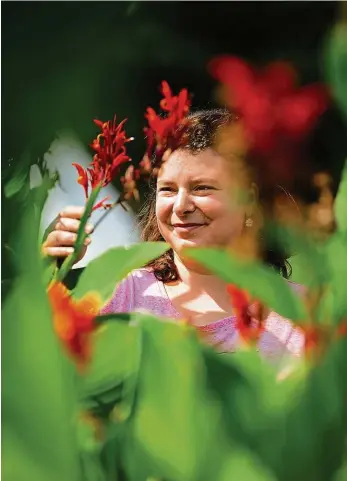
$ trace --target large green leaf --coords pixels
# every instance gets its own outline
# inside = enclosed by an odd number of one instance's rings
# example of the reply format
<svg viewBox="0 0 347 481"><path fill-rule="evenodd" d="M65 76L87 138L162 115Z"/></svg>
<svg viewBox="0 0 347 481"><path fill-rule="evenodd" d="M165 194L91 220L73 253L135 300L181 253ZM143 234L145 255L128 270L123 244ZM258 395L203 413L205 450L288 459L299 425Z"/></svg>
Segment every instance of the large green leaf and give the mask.
<svg viewBox="0 0 347 481"><path fill-rule="evenodd" d="M81 275L74 291L74 294L78 299L90 291L97 291L104 302L112 295L116 285L128 274L134 269L142 267L151 260L156 258L166 251L169 247L166 243L160 242L149 242L136 244L126 247L116 247L109 250L94 260L90 262Z"/></svg>
<svg viewBox="0 0 347 481"><path fill-rule="evenodd" d="M346 340L333 345L320 361L311 371L306 379L301 396L297 398L294 408L286 418L286 435L283 447L283 463L278 466L278 478L282 481L290 481L294 479L304 479L308 481L322 481L331 480L343 462L344 449L347 436L347 392L345 368L346 362Z"/></svg>
<svg viewBox="0 0 347 481"><path fill-rule="evenodd" d="M85 479L95 481L107 479L116 481L119 468L119 458L121 451L122 434L127 420L133 409L139 371L141 348L141 333L138 326L129 324L132 314L117 314L97 317L102 326L94 333L93 346L93 355L91 363L79 386L80 412L92 414L100 425L104 436L100 440L96 435L94 429L82 418L78 427L80 453Z"/></svg>
<svg viewBox="0 0 347 481"><path fill-rule="evenodd" d="M101 325L94 335L93 340L93 355L91 363L80 383L80 401L85 408L95 413L99 416L107 418L114 406L120 401L124 402L127 397L133 397L132 389L134 384L131 379L138 374L139 366L139 359L141 347L140 331L138 326L129 325L130 314L117 314L113 315L98 316L97 320Z"/></svg>
<svg viewBox="0 0 347 481"><path fill-rule="evenodd" d="M203 460L207 459L209 446L219 442L217 437L211 435L218 423L218 417L213 405L209 405L209 394L205 387L205 373L201 348L192 330L175 322L161 321L149 315L136 314L137 320L143 331L143 337L141 367L136 395L136 409L130 419L124 446L127 471L131 480L154 478L192 481L197 478Z"/></svg>
<svg viewBox="0 0 347 481"><path fill-rule="evenodd" d="M44 181L43 185L29 193L22 223L17 232L17 242L23 247L16 252L20 274L3 307L2 318L2 337L6 340L2 345L3 376L2 381L3 425L6 436L3 448L3 468L4 480L29 481L40 481L69 479L79 481L81 477L74 420L77 400L75 369L66 357L54 332L50 309L42 279L43 275L38 243L41 208L46 197L49 184Z"/></svg>
<svg viewBox="0 0 347 481"><path fill-rule="evenodd" d="M329 285L332 295L332 311L333 321L336 323L347 317L347 310L346 282L347 274L347 232L340 232L338 231L330 237L326 245L326 253L331 273L331 280Z"/></svg>
<svg viewBox="0 0 347 481"><path fill-rule="evenodd" d="M346 160L338 190L334 206L335 216L338 229L341 232L347 232L347 160Z"/></svg>
<svg viewBox="0 0 347 481"><path fill-rule="evenodd" d="M345 22L340 22L334 27L329 36L325 48L325 68L327 79L331 87L333 94L344 114L347 121L347 95L346 91L347 79L347 27Z"/></svg>
<svg viewBox="0 0 347 481"><path fill-rule="evenodd" d="M302 302L289 286L287 282L272 270L256 261L241 261L229 252L215 249L197 248L193 249L187 249L186 254L190 257L196 260L218 275L228 283L232 283L248 291L251 295L260 300L280 315L293 320L302 320L307 316Z"/></svg>

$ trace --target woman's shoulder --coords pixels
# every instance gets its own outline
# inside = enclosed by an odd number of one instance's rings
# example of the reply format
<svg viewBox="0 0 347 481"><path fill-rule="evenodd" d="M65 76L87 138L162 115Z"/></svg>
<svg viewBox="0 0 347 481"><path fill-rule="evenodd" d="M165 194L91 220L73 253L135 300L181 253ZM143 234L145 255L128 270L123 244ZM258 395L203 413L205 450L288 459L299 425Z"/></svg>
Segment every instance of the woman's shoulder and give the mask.
<svg viewBox="0 0 347 481"><path fill-rule="evenodd" d="M149 268L140 268L132 271L116 286L111 298L102 310L103 313L128 312L134 311L138 309L150 309L152 299L157 299L163 296L159 283L155 276L153 271Z"/></svg>

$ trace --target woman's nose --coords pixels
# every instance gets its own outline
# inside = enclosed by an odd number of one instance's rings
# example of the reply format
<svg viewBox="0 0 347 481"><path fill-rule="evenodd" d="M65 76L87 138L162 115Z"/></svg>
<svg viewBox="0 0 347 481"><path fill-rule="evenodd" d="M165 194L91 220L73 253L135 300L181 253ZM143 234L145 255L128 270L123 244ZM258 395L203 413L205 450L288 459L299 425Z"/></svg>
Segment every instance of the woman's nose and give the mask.
<svg viewBox="0 0 347 481"><path fill-rule="evenodd" d="M173 208L173 212L179 216L180 216L193 212L195 209L195 205L189 193L185 190L179 190L176 197Z"/></svg>

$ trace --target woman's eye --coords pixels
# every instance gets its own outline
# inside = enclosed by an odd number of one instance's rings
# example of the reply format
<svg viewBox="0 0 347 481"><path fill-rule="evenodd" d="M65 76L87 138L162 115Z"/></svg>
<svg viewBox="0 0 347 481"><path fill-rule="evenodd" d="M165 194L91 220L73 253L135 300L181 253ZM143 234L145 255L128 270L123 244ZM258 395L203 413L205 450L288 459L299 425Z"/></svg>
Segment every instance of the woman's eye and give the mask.
<svg viewBox="0 0 347 481"><path fill-rule="evenodd" d="M158 192L173 192L174 189L171 187L163 187L159 188Z"/></svg>
<svg viewBox="0 0 347 481"><path fill-rule="evenodd" d="M215 189L211 186L205 185L200 185L196 187L195 188L194 190L202 191L213 190Z"/></svg>

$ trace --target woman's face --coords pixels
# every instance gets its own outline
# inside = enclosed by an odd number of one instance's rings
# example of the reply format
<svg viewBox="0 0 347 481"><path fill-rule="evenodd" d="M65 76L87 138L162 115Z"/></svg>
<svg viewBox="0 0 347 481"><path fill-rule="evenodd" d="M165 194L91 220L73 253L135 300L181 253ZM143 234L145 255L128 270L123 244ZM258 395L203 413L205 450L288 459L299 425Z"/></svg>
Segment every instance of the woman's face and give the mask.
<svg viewBox="0 0 347 481"><path fill-rule="evenodd" d="M204 247L208 246L225 247L241 234L244 227L247 206L243 205L237 201L240 186L230 167L230 163L211 149L207 149L201 153L193 154L183 150L176 150L162 166L157 177L156 214L159 229L163 237L179 256L183 248L190 247Z"/></svg>

